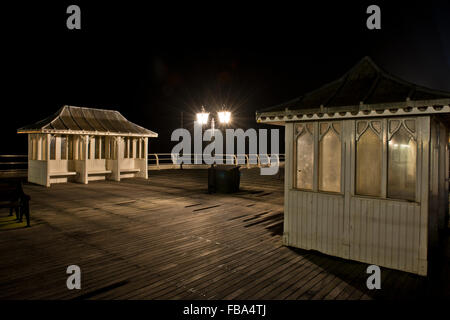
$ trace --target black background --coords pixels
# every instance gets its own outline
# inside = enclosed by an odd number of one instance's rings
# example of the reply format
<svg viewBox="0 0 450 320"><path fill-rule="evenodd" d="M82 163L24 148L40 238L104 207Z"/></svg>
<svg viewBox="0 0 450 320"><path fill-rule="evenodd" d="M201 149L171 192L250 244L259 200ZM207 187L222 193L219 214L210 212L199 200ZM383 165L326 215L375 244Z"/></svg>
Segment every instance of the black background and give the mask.
<svg viewBox="0 0 450 320"><path fill-rule="evenodd" d="M17 2L1 5L1 88L1 128L2 138L0 154L26 153L26 137L17 135L17 128L47 117L65 104L118 110L129 120L159 133L159 138L151 141L150 152L171 152L170 133L180 126L180 111L184 112L186 128L192 126L192 117L204 104L211 113L224 105L233 112L233 128L256 128L255 111L291 99L339 77L364 56L369 55L384 69L409 81L429 87L450 91L450 1L372 1L294 2L234 1L150 1L146 2L78 1L49 1ZM72 3L81 7L81 30L67 30L66 25L66 9ZM372 3L381 7L381 30L367 30L366 25L366 9Z"/></svg>

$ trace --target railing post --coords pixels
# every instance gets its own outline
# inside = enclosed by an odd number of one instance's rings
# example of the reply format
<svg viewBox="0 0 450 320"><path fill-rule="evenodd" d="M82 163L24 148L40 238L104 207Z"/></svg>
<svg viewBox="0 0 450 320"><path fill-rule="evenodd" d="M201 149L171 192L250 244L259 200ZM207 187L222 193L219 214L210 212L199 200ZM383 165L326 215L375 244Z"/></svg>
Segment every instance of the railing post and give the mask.
<svg viewBox="0 0 450 320"><path fill-rule="evenodd" d="M156 153L154 155L156 160L156 164L159 171L160 170L159 159L158 155Z"/></svg>
<svg viewBox="0 0 450 320"><path fill-rule="evenodd" d="M275 154L275 156L277 160L277 165L279 168L280 164L280 158L278 154Z"/></svg>

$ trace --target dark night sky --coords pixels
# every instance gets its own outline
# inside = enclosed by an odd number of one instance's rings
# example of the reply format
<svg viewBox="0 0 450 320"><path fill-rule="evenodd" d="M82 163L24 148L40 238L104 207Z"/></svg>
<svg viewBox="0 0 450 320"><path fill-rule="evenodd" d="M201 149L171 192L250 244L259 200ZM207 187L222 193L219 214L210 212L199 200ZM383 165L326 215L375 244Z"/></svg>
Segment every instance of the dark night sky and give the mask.
<svg viewBox="0 0 450 320"><path fill-rule="evenodd" d="M302 1L289 2L233 1L146 2L145 6L138 2L125 1L117 2L74 1L69 2L37 3L2 6L1 16L2 44L2 129L3 137L0 153L26 153L26 138L17 136L16 129L52 114L64 104L89 107L117 109L130 120L159 133L160 137L151 143L150 152L170 152L170 133L180 125L179 111L184 111L188 127L189 117L204 104L212 111L223 104L231 108L235 119L234 126L243 128L256 127L254 114L256 110L289 100L339 77L364 56L369 55L381 66L393 74L420 85L450 91L450 1L429 1L413 2L388 1L329 2L316 1L314 5L307 5ZM379 4L382 15L382 30L369 31L366 27L366 7L371 4ZM81 8L82 31L66 30L66 7L77 3Z"/></svg>

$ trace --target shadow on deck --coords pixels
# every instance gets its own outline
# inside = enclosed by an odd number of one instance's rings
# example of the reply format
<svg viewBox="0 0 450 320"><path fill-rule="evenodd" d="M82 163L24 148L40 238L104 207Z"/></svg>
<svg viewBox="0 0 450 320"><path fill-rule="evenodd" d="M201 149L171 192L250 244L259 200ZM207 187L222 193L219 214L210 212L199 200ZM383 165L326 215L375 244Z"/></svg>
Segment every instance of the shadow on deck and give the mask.
<svg viewBox="0 0 450 320"><path fill-rule="evenodd" d="M93 182L87 185L75 184L58 184L48 188L29 184L25 185L25 192L31 195L32 227L27 229L0 230L0 249L2 253L0 264L0 299L254 299L394 299L410 299L440 297L449 297L448 260L448 236L445 240L447 253L436 265L435 271L428 279L408 273L382 268L382 290L369 291L366 286L366 264L328 256L315 252L286 247L281 244L283 225L283 181L281 177L260 176L258 169L242 170L241 191L233 195L207 194L207 172L203 170L182 170L152 171L148 180L131 179L120 182ZM82 290L67 290L66 285L66 267L74 263L82 270Z"/></svg>

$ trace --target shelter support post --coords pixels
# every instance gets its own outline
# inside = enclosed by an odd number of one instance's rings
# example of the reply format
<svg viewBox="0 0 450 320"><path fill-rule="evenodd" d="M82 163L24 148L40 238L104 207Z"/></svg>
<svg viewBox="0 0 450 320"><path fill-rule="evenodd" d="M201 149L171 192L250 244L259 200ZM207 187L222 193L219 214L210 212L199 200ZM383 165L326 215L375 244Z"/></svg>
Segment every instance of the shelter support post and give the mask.
<svg viewBox="0 0 450 320"><path fill-rule="evenodd" d="M420 213L420 226L419 249L419 269L418 273L421 275L427 275L428 259L428 222L429 200L429 190L430 158L430 117L422 117L417 120L420 121L420 130L419 134L421 138L419 139L421 151L421 158L419 162L421 170L420 175L421 186L420 191L421 202Z"/></svg>
<svg viewBox="0 0 450 320"><path fill-rule="evenodd" d="M46 154L46 158L47 162L45 173L45 181L46 187L50 187L50 175L49 168L48 164L50 160L50 149L51 135L46 133L45 138L46 149L45 147Z"/></svg>
<svg viewBox="0 0 450 320"><path fill-rule="evenodd" d="M114 137L113 143L114 145L112 156L113 160L111 170L112 172L110 176L110 179L116 181L120 181L120 163L122 152L122 148L121 137Z"/></svg>
<svg viewBox="0 0 450 320"><path fill-rule="evenodd" d="M285 174L284 197L284 205L285 203L284 216L283 235L282 240L283 244L287 246L292 245L289 239L291 230L290 228L291 218L291 210L289 200L289 190L293 188L293 162L294 152L293 147L294 127L294 123L286 123L285 128L285 139L286 143L285 152Z"/></svg>
<svg viewBox="0 0 450 320"><path fill-rule="evenodd" d="M88 161L88 151L89 137L90 136L86 135L80 137L82 142L81 159L79 160L78 175L78 182L86 184L88 183L88 169L87 165Z"/></svg>
<svg viewBox="0 0 450 320"><path fill-rule="evenodd" d="M136 167L140 169L140 170L137 174L136 172L136 177L145 178L143 179L148 179L148 152L147 154L148 146L148 138L142 138L136 140L136 145L139 145L140 153L138 153L137 152L135 162L136 160ZM139 148L135 148L136 151Z"/></svg>
<svg viewBox="0 0 450 320"><path fill-rule="evenodd" d="M32 170L31 168L32 150L32 137L31 139L32 134L28 134L28 168L27 175L28 181L31 181L31 174Z"/></svg>
<svg viewBox="0 0 450 320"><path fill-rule="evenodd" d="M36 160L43 160L42 157L42 151L43 139L43 135L39 134L37 136L37 147Z"/></svg>
<svg viewBox="0 0 450 320"><path fill-rule="evenodd" d="M144 150L141 152L145 153L143 155L144 161L145 159L144 168L144 173L145 171L144 178L147 179L148 179L148 138L144 138Z"/></svg>

